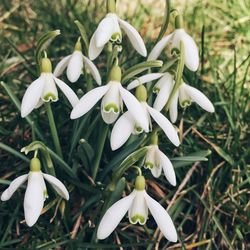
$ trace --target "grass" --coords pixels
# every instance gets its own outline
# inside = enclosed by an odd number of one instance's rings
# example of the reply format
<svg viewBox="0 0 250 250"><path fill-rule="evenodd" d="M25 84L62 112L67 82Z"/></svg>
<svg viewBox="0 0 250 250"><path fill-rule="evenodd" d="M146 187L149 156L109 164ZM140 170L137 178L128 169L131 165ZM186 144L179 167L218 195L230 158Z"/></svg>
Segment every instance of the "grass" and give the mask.
<svg viewBox="0 0 250 250"><path fill-rule="evenodd" d="M0 56L0 78L3 83L0 87L0 149L1 171L0 178L1 190L5 189L11 180L27 171L27 158L19 153L21 148L29 144L34 136L44 142L51 150L56 173L69 189L71 197L69 202L65 203L53 193L48 184L50 197L46 203L43 214L34 227L28 228L23 221L24 216L22 204L24 192L23 187L7 202L0 202L0 249L110 249L114 248L133 249L249 249L249 192L250 172L249 127L250 121L249 102L250 80L249 76L250 56L250 32L249 27L250 5L245 1L208 0L200 1L177 1L175 7L183 10L186 28L199 44L201 59L201 65L197 73L185 72L185 80L205 93L215 103L216 113L212 115L206 113L194 104L182 112L177 123L183 143L178 149L174 149L164 138L160 139L160 148L171 157L197 155L208 158L209 161L193 162L175 159L174 163L177 177L177 188L171 187L163 177L155 181L146 170L148 192L168 209L178 229L179 242L175 244L168 243L160 233L151 217L145 227L130 225L127 219L123 219L115 232L107 240L97 242L95 238L96 226L104 210L103 203L110 204L119 198L119 192L110 198L110 194L102 190L110 183L112 170L117 168L125 157L133 152L147 141L144 137L134 138L120 150L112 152L109 145L110 129L102 123L97 109L74 122L69 119L70 106L60 94L60 102L52 104L56 122L63 151L64 161L55 154L45 109L41 108L31 114L28 119L21 119L18 106L26 88L37 76L34 54L37 39L46 31L60 29L62 34L52 42L47 52L55 65L61 57L70 53L80 33L73 21L77 19L87 27L89 39L105 12L105 1L80 1L76 0L44 1L12 1L2 0L0 6L1 49ZM128 19L143 35L149 52L160 29L164 2L159 0L159 6L149 1L138 1L138 7L121 0L120 14ZM131 50L130 44L125 42L124 51L130 52L122 56L123 67L126 69L144 60ZM71 87L80 94L86 91L86 83L93 85L91 78L85 74ZM135 173L130 169L126 174L126 192L131 189ZM105 80L105 58L103 53L96 61ZM103 150L96 155L99 143L104 145ZM107 138L102 136L107 129Z"/></svg>

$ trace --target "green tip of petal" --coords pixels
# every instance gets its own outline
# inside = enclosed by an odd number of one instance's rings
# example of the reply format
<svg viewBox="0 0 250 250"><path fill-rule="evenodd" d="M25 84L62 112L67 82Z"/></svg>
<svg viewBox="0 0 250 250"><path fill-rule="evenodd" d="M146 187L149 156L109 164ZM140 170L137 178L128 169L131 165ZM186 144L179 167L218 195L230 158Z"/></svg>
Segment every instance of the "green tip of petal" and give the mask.
<svg viewBox="0 0 250 250"><path fill-rule="evenodd" d="M114 33L113 33L110 39L111 42L120 43L121 43L122 39L121 33L117 32L116 32Z"/></svg>
<svg viewBox="0 0 250 250"><path fill-rule="evenodd" d="M41 170L41 164L39 159L35 157L31 159L30 164L30 171L35 172L37 172Z"/></svg>
<svg viewBox="0 0 250 250"><path fill-rule="evenodd" d="M109 104L104 107L104 111L106 112L110 112L113 111L115 113L119 113L119 108L116 104L112 103Z"/></svg>
<svg viewBox="0 0 250 250"><path fill-rule="evenodd" d="M133 216L130 220L131 223L134 224L138 223L139 221L139 224L143 225L144 223L145 225L146 219L141 215L137 214Z"/></svg>
<svg viewBox="0 0 250 250"><path fill-rule="evenodd" d="M191 105L191 101L189 100L185 100L180 103L180 104L182 108L183 108L187 107Z"/></svg>
<svg viewBox="0 0 250 250"><path fill-rule="evenodd" d="M150 169L150 170L154 168L154 164L151 162L145 162L144 167L144 168L149 169Z"/></svg>
<svg viewBox="0 0 250 250"><path fill-rule="evenodd" d="M58 99L59 98L52 93L50 92L48 93L42 97L42 100L45 102L50 102L48 101L56 102Z"/></svg>

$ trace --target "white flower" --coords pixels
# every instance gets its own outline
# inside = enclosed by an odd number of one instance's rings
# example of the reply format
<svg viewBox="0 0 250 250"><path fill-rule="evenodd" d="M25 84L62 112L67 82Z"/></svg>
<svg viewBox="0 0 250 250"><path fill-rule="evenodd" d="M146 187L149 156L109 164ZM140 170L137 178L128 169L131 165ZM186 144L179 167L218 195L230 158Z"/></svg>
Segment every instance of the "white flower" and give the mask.
<svg viewBox="0 0 250 250"><path fill-rule="evenodd" d="M165 154L159 149L158 145L150 145L146 154L144 161L144 167L150 169L152 174L155 178L158 178L161 174L163 168L163 171L167 180L168 180L171 185L176 186L176 179L175 172L173 166L171 162Z"/></svg>
<svg viewBox="0 0 250 250"><path fill-rule="evenodd" d="M118 117L122 109L123 101L130 113L141 127L146 131L148 131L148 121L145 113L142 107L138 101L130 92L123 88L120 82L120 69L117 65L111 71L111 75L117 70L119 71L118 74L119 76L117 78L115 77L109 81L107 85L96 88L90 91L82 97L77 105L73 109L71 113L71 119L75 119L85 114L102 98L101 109L101 113L104 121L108 124L113 123Z"/></svg>
<svg viewBox="0 0 250 250"><path fill-rule="evenodd" d="M57 87L59 87L73 107L77 104L79 100L74 92L69 86L59 79L54 76L51 72L51 64L49 59L43 57L42 61L42 65L44 65L42 72L39 78L32 82L30 86L27 89L23 97L21 105L21 116L24 117L30 114L34 108L38 108L45 102L50 102L48 101L56 102L58 99L58 94Z"/></svg>
<svg viewBox="0 0 250 250"><path fill-rule="evenodd" d="M143 128L140 127L140 125L131 114L129 109L129 111L125 112L117 121L114 126L111 133L111 137L110 141L112 150L115 150L121 147L128 139L132 133L139 133L143 132ZM169 139L175 146L179 146L180 143L177 132L173 126L167 118L158 111L155 109L151 107L145 102L140 102L140 104L147 119L148 126L150 127L150 130L152 130L151 117L152 117L155 122L161 127L165 134Z"/></svg>
<svg viewBox="0 0 250 250"><path fill-rule="evenodd" d="M143 85L139 85L136 90L136 97L140 102L141 108L147 120L148 127L152 130L151 117L162 129L171 142L176 146L179 146L180 143L177 132L173 126L165 116L155 109L149 106L146 101L147 99L147 90ZM137 119L132 115L131 110L129 110L126 112L118 119L113 128L111 134L111 146L112 150L115 150L122 146L128 139L132 133L137 134L143 132L143 129ZM147 131L144 130L145 132L149 132Z"/></svg>
<svg viewBox="0 0 250 250"><path fill-rule="evenodd" d="M98 70L91 60L84 56L81 50L81 45L79 40L78 40L75 47L75 51L70 55L67 56L60 61L57 65L53 73L55 77L59 77L67 67L67 77L71 83L76 82L79 78L82 72L83 65L87 66L86 67L90 72L97 83L99 85L101 85L101 78Z"/></svg>
<svg viewBox="0 0 250 250"><path fill-rule="evenodd" d="M24 201L24 210L25 220L28 226L33 226L38 219L42 211L45 199L48 197L45 183L44 179L48 181L57 192L62 197L67 200L69 199L69 194L66 188L63 183L56 178L50 175L42 173L39 168L32 171L32 170L27 174L20 176L12 181L9 187L2 193L1 198L2 201L6 201L10 199L16 190L28 179L28 182L25 194ZM33 158L31 161L35 159L37 160L37 158Z"/></svg>
<svg viewBox="0 0 250 250"><path fill-rule="evenodd" d="M199 63L199 57L198 48L192 37L187 34L183 28L178 28L180 29L177 29L172 33L161 39L155 46L151 52L148 57L148 61L155 60L157 59L163 50L168 44L172 50L174 48L180 49L180 41L182 41L184 46L184 60L186 67L192 71L196 71L198 69Z"/></svg>
<svg viewBox="0 0 250 250"><path fill-rule="evenodd" d="M131 26L128 22L124 21L118 17L115 13L108 13L105 17L99 24L90 41L89 52L89 57L92 61L93 60L101 53L105 45L108 41L121 42L122 37L121 33L121 29L125 32L135 50L140 54L145 57L147 54L146 48L144 44L143 40L140 35L133 26Z"/></svg>
<svg viewBox="0 0 250 250"><path fill-rule="evenodd" d="M209 99L199 90L187 84L182 83L172 98L171 102L169 107L170 119L173 123L176 122L178 114L178 99L181 106L182 107L190 106L192 101L195 102L202 108L208 112L213 113L215 110L213 105ZM173 76L168 73L166 73L156 84L154 88L158 94L156 98L153 106L156 110L161 111L166 104L169 98L171 92L174 86Z"/></svg>
<svg viewBox="0 0 250 250"><path fill-rule="evenodd" d="M169 241L176 242L177 240L177 233L174 225L172 220L169 215L163 207L155 200L149 196L145 190L145 180L143 176L137 176L136 181L135 188L131 194L113 204L106 212L100 222L97 232L97 239L105 239L113 232L127 212L128 210L129 221L133 224L139 223L140 225L144 225L148 218L148 210L150 211L162 233Z"/></svg>

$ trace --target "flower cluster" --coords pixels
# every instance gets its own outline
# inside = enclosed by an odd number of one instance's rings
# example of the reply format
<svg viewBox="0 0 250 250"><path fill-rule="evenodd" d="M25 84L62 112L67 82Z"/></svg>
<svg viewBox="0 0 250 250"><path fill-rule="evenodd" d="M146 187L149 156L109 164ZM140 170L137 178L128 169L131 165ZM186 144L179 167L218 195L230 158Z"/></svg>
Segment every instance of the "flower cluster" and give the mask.
<svg viewBox="0 0 250 250"><path fill-rule="evenodd" d="M57 87L62 91L72 106L70 119L76 119L86 114L101 100L100 110L103 121L107 124L114 124L111 131L110 140L111 149L116 150L123 146L132 135L136 136L142 133L151 136L151 144L146 146L146 151L141 166L151 171L153 177L158 178L163 173L170 184L176 186L177 182L173 165L167 156L159 149L158 134L162 132L174 146L178 147L180 143L177 129L172 123L176 123L178 116L178 101L183 108L188 106L195 101L200 107L209 112L214 112L214 106L202 92L183 81L183 71L179 70L182 63L191 71L197 71L199 63L198 49L194 41L183 28L180 15L176 16L176 29L170 34L160 40L154 47L148 57L148 61L156 60L164 52L164 48L168 47L167 57L176 61L165 71L145 74L133 79L125 87L123 82L122 70L119 64L119 52L111 63L106 84L102 85L101 77L97 68L92 61L98 57L106 46L111 46L111 54L115 46L122 46L123 31L127 36L135 50L142 56L147 57L147 51L142 38L133 26L118 17L113 4L105 17L99 24L90 41L88 52L88 57L83 55L81 41L77 40L73 53L62 59L52 72L52 65L46 54L40 61L40 75L38 79L31 83L24 94L21 106L21 116L25 117L46 102L56 102L58 98ZM166 210L155 200L147 194L145 179L141 173L136 177L134 189L129 195L116 202L106 211L99 224L97 232L97 239L104 239L112 233L127 212L130 223L144 225L148 218L148 211L150 211L162 233L169 241L177 242L177 233L173 222ZM30 226L34 225L42 211L43 206L47 193L44 179L50 182L59 195L68 201L69 195L65 187L57 178L41 172L40 162L36 156L31 161L29 174L23 175L14 180L1 196L2 201L8 200L21 184L28 180L24 201L25 222ZM65 70L68 80L72 83L77 82L84 68L89 72L99 86L90 90L79 99L72 89L59 78ZM165 115L164 110L169 112L170 121ZM157 79L156 85L150 84ZM134 94L129 91L135 89Z"/></svg>

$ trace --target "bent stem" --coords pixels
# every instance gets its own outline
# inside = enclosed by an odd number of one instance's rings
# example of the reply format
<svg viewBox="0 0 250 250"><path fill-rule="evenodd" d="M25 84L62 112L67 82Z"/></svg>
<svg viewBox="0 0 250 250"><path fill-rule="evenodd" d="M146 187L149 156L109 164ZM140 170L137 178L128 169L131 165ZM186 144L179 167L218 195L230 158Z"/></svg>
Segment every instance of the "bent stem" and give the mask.
<svg viewBox="0 0 250 250"><path fill-rule="evenodd" d="M63 157L62 152L58 135L55 123L53 114L50 103L45 103L46 112L49 120L50 129L51 131L52 137L56 152L63 160Z"/></svg>

